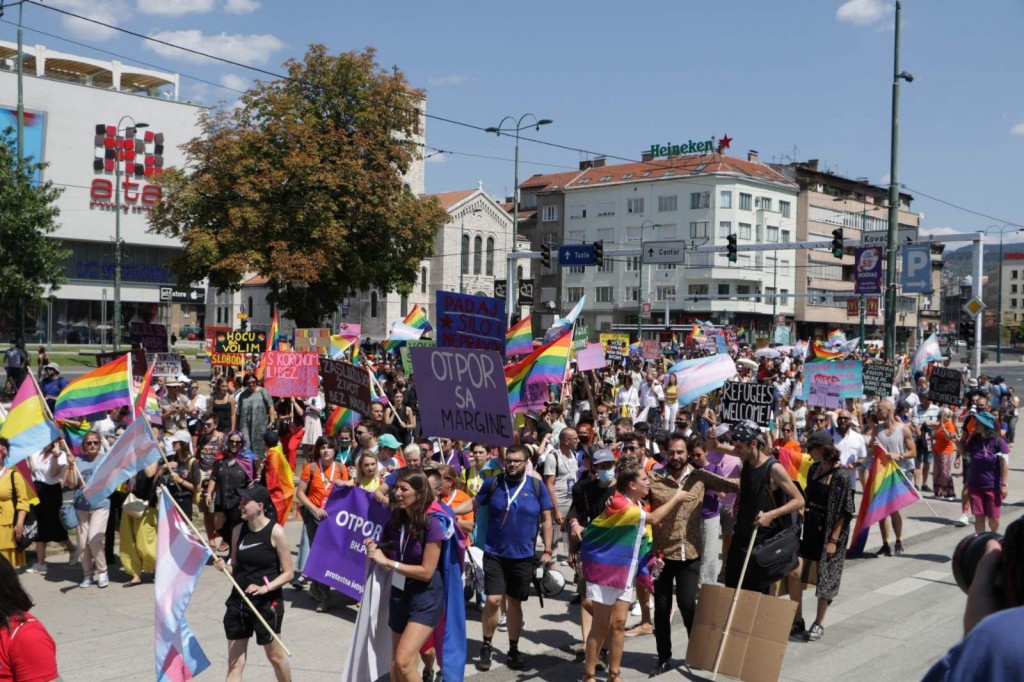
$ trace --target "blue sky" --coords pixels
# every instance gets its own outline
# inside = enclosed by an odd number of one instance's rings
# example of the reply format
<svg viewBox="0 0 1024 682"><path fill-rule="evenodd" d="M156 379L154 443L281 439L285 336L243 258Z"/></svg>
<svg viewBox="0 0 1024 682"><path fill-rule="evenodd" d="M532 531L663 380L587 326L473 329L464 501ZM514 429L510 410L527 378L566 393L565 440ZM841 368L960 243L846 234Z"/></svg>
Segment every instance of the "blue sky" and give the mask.
<svg viewBox="0 0 1024 682"><path fill-rule="evenodd" d="M529 135L565 146L633 159L653 143L730 135L735 156L757 148L763 161L818 158L832 172L888 182L894 5L882 0L704 0L621 3L602 0L506 3L453 1L344 2L323 0L50 0L47 4L277 72L286 58L301 56L309 43L322 42L335 52L375 46L381 66L399 66L413 85L428 90L428 113L481 126L497 125L503 117L530 112L555 123ZM951 0L904 0L901 67L915 75L914 83L902 85L899 179L914 196L927 228L936 232L971 231L1006 222L1024 225L1024 206L1018 201L1024 152L1024 90L1020 68L1024 47L1018 36L1024 13L1022 0L987 0L983 6ZM257 74L64 18L50 10L28 5L25 10L26 41L73 53L112 58L35 31L40 30L182 74L183 97L209 103L237 98L235 91L190 79L194 76L240 90ZM456 153L432 155L427 165L427 191L437 192L474 187L479 180L497 198L511 194L513 141L432 119L427 123L427 145ZM519 177L577 167L581 153L523 142ZM927 198L925 194L993 217L978 216ZM4 22L0 36L14 41L14 27ZM15 21L18 11L8 8L4 21Z"/></svg>

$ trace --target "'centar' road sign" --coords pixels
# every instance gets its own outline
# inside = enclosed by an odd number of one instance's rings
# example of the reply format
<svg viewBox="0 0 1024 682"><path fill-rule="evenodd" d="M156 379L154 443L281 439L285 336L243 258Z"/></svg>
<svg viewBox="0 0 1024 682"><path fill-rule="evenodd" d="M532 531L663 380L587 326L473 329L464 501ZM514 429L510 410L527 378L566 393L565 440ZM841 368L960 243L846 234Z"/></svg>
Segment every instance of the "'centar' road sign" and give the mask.
<svg viewBox="0 0 1024 682"><path fill-rule="evenodd" d="M558 261L560 266L570 266L593 265L595 262L595 248L593 244L578 244L574 245L563 245L558 248Z"/></svg>
<svg viewBox="0 0 1024 682"><path fill-rule="evenodd" d="M685 259L686 241L663 241L661 242L648 242L643 244L643 263L682 263Z"/></svg>

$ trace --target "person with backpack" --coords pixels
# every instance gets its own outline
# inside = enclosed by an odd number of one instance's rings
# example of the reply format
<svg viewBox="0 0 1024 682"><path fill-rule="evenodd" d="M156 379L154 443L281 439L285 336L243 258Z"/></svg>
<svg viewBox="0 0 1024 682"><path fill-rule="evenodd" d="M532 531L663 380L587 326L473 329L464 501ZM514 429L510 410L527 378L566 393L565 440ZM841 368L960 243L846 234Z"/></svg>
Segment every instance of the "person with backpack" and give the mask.
<svg viewBox="0 0 1024 682"><path fill-rule="evenodd" d="M504 460L504 472L496 477L486 479L476 497L453 509L459 515L483 508L487 509L484 548L484 565L486 602L482 616L483 641L476 666L479 671L490 670L493 651L492 638L498 626L499 609L504 598L507 605L507 625L510 644L505 664L512 670L522 670L526 666L517 644L523 627L522 603L528 598L535 567L535 548L538 525L541 529L543 551L540 560L543 565L551 562L553 537L552 512L554 506L547 488L538 476L525 473L530 451L525 446L514 446L507 449Z"/></svg>

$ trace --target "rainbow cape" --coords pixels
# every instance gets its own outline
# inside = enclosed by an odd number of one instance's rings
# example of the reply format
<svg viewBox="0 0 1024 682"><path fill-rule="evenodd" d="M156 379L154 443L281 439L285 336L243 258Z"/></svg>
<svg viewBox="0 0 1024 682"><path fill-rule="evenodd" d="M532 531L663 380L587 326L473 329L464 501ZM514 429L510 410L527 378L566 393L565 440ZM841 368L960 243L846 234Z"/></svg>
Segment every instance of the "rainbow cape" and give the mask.
<svg viewBox="0 0 1024 682"><path fill-rule="evenodd" d="M107 411L115 407L132 406L130 362L130 353L125 355L71 381L56 399L54 414L55 419L65 419L87 416Z"/></svg>
<svg viewBox="0 0 1024 682"><path fill-rule="evenodd" d="M534 350L525 358L505 368L505 373L511 412L523 412L542 408L548 399L548 389L551 384L561 384L564 379L572 341L571 325L566 332L554 340Z"/></svg>
<svg viewBox="0 0 1024 682"><path fill-rule="evenodd" d="M507 330L506 337L506 348L505 353L506 357L531 353L533 349L532 332L532 323L531 316L528 315L522 320Z"/></svg>
<svg viewBox="0 0 1024 682"><path fill-rule="evenodd" d="M287 522L294 498L295 490L294 474L281 446L281 444L267 449L265 465L266 485L277 514L277 523L282 526Z"/></svg>
<svg viewBox="0 0 1024 682"><path fill-rule="evenodd" d="M42 397L33 376L28 376L21 384L11 405L10 410L0 425L0 435L9 440L9 451L6 466L13 466L24 460L34 453L41 451L49 444L61 438L61 434L49 416L45 401Z"/></svg>
<svg viewBox="0 0 1024 682"><path fill-rule="evenodd" d="M897 464L889 459L885 450L880 445L876 444L871 468L868 477L857 518L850 547L847 552L847 556L857 556L863 553L871 526L921 498L920 494L899 471Z"/></svg>
<svg viewBox="0 0 1024 682"><path fill-rule="evenodd" d="M818 341L812 341L810 348L810 360L831 360L840 359L845 354L841 351L832 351L827 349Z"/></svg>
<svg viewBox="0 0 1024 682"><path fill-rule="evenodd" d="M324 430L326 434L336 438L340 435L342 429L348 427L354 428L361 420L361 416L348 407L334 407L325 424Z"/></svg>
<svg viewBox="0 0 1024 682"><path fill-rule="evenodd" d="M279 349L280 334L279 331L279 319L277 310L275 307L273 314L272 324L269 332L266 338L266 344L264 353L262 354L256 370L256 375L258 379L263 380L266 368L267 355L270 351Z"/></svg>
<svg viewBox="0 0 1024 682"><path fill-rule="evenodd" d="M811 465L813 461L809 454L797 451L796 453L788 448L779 448L777 459L784 467L792 480L800 485L803 490L806 490L808 473Z"/></svg>
<svg viewBox="0 0 1024 682"><path fill-rule="evenodd" d="M650 575L647 571L648 557L652 549L652 531L646 523L646 514L643 509L617 491L609 502L604 512L587 526L582 536L582 572L587 581L595 584L621 589L631 586L635 580L650 582Z"/></svg>

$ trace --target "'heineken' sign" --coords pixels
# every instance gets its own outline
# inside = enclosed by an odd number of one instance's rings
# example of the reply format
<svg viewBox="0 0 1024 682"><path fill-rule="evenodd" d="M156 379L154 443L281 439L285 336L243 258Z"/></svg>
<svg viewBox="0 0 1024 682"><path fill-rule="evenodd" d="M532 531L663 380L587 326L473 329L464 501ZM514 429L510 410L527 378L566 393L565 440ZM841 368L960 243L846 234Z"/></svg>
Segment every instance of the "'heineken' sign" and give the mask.
<svg viewBox="0 0 1024 682"><path fill-rule="evenodd" d="M714 152L720 153L729 147L732 139L725 135L716 143L714 136L704 141L696 141L690 140L686 143L682 144L676 144L668 143L664 145L655 144L650 146L650 155L653 157L677 156L691 154L709 153Z"/></svg>

